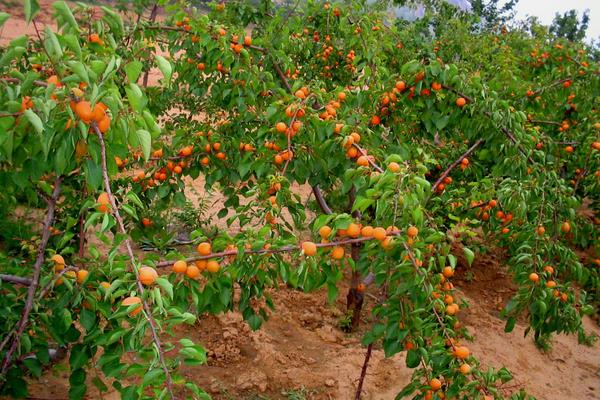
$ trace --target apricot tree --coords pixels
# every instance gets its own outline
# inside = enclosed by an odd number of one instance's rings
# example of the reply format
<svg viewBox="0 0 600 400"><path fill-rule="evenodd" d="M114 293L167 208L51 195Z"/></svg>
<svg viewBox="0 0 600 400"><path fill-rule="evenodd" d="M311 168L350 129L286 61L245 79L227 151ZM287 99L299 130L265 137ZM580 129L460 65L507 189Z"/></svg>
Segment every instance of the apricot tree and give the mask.
<svg viewBox="0 0 600 400"><path fill-rule="evenodd" d="M338 285L348 271L351 287L346 296L353 329L359 323L366 290L376 294L372 325L363 340L368 350L355 397L359 398L372 347L380 344L388 356L407 350L406 365L415 369L412 381L397 398L527 398L501 388L512 377L506 369L483 369L464 343L469 336L457 316L467 304L451 283L460 259L468 269L477 254L498 245L509 249L508 267L520 289L503 310L510 331L521 313L526 315L539 345L548 345L551 333L576 333L588 343L580 318L597 311L599 265L583 264L572 248L596 246L599 150L597 112L592 94L598 87L598 70L586 46L523 30L474 31L469 16L446 9L411 25L389 20L379 4L311 2L289 9L235 2L212 4L207 12L181 4L167 6L165 18L157 18L157 5L140 2L139 17L130 22L109 8L54 3L56 31L36 24L36 1L27 0L26 16L38 35L18 38L2 49L0 105L2 202L7 210L46 207L40 238L3 256L2 296L2 393L26 395L25 375L39 376L49 360L49 348L69 348L71 398L83 398L90 381L102 392L109 382L126 398L209 397L177 372L182 365L206 362L204 349L186 338L174 342L171 326L194 323L203 314L238 309L251 327L258 330L273 306L267 290L280 282L308 292L325 286L332 301L338 294ZM224 219L229 229L196 226L187 245L172 248L168 214L186 203L186 187L198 177L224 197L216 218ZM135 241L151 242L162 251L140 253ZM105 246L100 247L86 237L91 228ZM300 197L297 187L309 187L312 200ZM149 71L160 71L160 81L148 84ZM151 6L149 19L142 12Z"/></svg>

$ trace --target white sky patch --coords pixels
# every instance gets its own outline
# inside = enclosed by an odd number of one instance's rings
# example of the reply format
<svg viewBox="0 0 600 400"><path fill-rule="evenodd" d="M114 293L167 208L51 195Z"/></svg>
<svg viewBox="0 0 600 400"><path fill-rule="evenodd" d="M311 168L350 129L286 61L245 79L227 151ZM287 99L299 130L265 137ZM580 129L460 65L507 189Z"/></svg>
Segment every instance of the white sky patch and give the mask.
<svg viewBox="0 0 600 400"><path fill-rule="evenodd" d="M517 19L524 19L528 16L536 16L542 24L547 25L551 24L557 12L561 14L569 10L573 9L577 10L580 19L586 9L590 9L590 20L587 31L587 38L597 40L600 35L600 0L520 0L516 6L517 15Z"/></svg>

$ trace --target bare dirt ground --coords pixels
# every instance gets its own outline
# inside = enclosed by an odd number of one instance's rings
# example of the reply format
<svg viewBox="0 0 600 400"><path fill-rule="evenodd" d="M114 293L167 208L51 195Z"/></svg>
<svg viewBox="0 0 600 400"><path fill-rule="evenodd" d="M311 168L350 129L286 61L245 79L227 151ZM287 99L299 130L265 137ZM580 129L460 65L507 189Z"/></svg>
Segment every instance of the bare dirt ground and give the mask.
<svg viewBox="0 0 600 400"><path fill-rule="evenodd" d="M187 337L205 346L209 354L208 365L183 369L183 374L206 390L216 399L353 399L366 348L360 344L361 332L346 334L339 329L339 321L345 310L344 298L347 287L342 283L339 298L332 304L328 304L326 292L302 293L283 287L271 292L277 309L260 330L253 333L237 313L201 317L195 326L176 327L175 338ZM511 334L503 333L504 323L499 317L499 309L515 290L504 265L501 252L477 255L474 265L468 272L464 267L458 272L457 288L471 306L462 312L460 317L475 339L469 346L484 368L506 366L515 376L507 391L522 387L539 399L556 400L600 399L600 344L589 347L577 344L577 337L560 335L554 338L552 349L546 353L539 352L530 337L524 338L525 324L519 322ZM391 400L410 379L411 371L404 365L405 352L385 360L382 349L375 349L367 372L363 398L374 400ZM40 380L31 380L30 399L68 399L68 365L60 364L44 373ZM6 11L15 15L0 32L0 45L21 34L35 34L32 25L26 26L20 6L0 0L0 11ZM362 329L368 327L372 301L368 298L364 307ZM48 24L51 1L41 0L43 11L40 22ZM584 321L587 331L600 335L600 328L587 317ZM92 391L88 398L117 399L116 391L101 395ZM190 182L202 194L203 181ZM308 188L298 188L304 199L308 196ZM151 75L151 84L158 75ZM212 209L216 213L218 206Z"/></svg>

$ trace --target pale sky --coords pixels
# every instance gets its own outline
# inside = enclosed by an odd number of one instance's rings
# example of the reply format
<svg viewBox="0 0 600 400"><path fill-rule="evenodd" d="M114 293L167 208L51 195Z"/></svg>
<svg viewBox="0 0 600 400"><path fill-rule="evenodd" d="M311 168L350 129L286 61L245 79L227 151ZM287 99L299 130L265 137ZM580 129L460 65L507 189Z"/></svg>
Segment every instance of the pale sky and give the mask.
<svg viewBox="0 0 600 400"><path fill-rule="evenodd" d="M578 10L578 16L581 17L586 9L590 9L590 21L587 32L587 39L597 39L600 35L600 0L520 0L516 6L517 14L517 18L522 19L529 15L537 16L544 25L549 25L551 24L556 12L563 13L571 9Z"/></svg>

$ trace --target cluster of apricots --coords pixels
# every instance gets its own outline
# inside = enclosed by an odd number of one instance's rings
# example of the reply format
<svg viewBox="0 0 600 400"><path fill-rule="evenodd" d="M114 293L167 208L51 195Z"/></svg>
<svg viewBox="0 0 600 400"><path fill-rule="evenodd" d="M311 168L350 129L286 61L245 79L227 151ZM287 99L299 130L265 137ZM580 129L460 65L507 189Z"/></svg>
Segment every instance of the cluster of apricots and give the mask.
<svg viewBox="0 0 600 400"><path fill-rule="evenodd" d="M105 133L110 129L111 119L107 112L107 106L101 102L96 103L93 107L90 102L83 100L79 101L71 101L70 104L71 108L81 121L82 121L86 124L96 123L98 129L101 133ZM96 132L93 129L92 132Z"/></svg>
<svg viewBox="0 0 600 400"><path fill-rule="evenodd" d="M251 36L247 35L244 37L242 43L238 43L239 39L239 36L234 34L233 36L232 34L231 40L230 47L235 53L240 54L242 50L245 47L243 46L248 47L252 45L252 40Z"/></svg>

